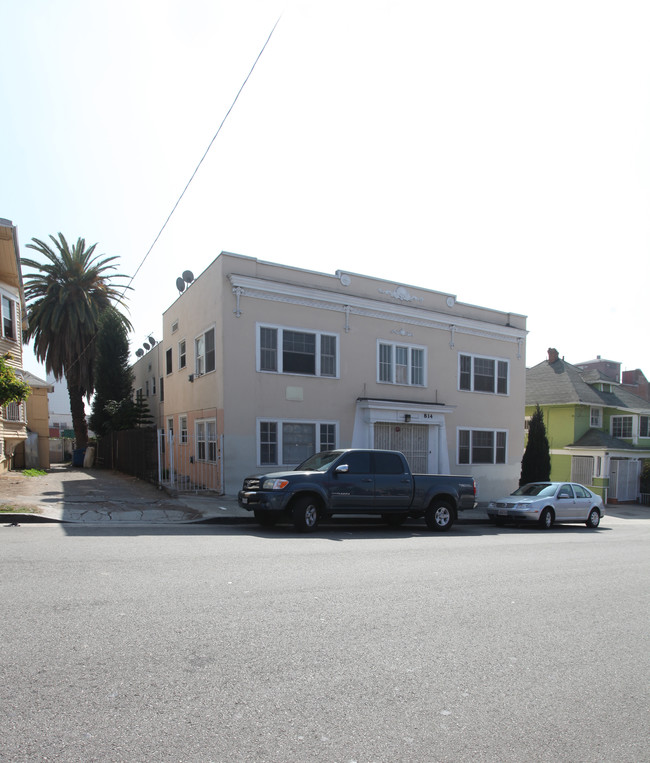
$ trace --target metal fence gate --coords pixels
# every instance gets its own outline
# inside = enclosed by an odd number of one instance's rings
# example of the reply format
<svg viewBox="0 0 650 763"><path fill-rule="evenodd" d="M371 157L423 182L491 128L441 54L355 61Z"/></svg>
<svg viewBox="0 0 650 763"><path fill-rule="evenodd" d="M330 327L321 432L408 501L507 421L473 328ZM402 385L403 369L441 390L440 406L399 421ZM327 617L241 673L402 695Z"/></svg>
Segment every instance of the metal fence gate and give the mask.
<svg viewBox="0 0 650 763"><path fill-rule="evenodd" d="M428 473L429 429L428 425L401 423L397 425L389 423L377 422L374 426L374 447L378 449L398 450L402 452L406 458L413 473Z"/></svg>
<svg viewBox="0 0 650 763"><path fill-rule="evenodd" d="M159 483L179 492L212 492L223 493L223 471L222 467L223 435L207 439L198 438L197 435L184 432L180 434L158 430L158 479Z"/></svg>
<svg viewBox="0 0 650 763"><path fill-rule="evenodd" d="M593 482L594 462L594 457L590 456L573 456L571 464L571 481L579 483L587 486L591 486Z"/></svg>
<svg viewBox="0 0 650 763"><path fill-rule="evenodd" d="M610 484L609 497L620 502L627 501L635 501L639 493L639 480L640 464L638 461L622 459L612 459L610 463Z"/></svg>

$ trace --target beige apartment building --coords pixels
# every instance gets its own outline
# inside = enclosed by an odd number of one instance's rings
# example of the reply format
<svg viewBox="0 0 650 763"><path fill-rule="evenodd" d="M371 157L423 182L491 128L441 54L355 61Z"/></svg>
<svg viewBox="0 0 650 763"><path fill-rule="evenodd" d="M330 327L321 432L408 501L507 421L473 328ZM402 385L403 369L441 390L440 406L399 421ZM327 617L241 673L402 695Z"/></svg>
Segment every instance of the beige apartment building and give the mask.
<svg viewBox="0 0 650 763"><path fill-rule="evenodd" d="M135 364L135 386L141 395L156 389L147 399L165 435L161 446L165 478L176 486L205 487L234 495L247 474L294 467L315 451L338 447L376 447L402 450L414 471L474 475L482 501L517 487L524 442L526 317L462 303L454 295L343 271L328 274L275 264L224 252L193 282L163 314L163 340Z"/></svg>

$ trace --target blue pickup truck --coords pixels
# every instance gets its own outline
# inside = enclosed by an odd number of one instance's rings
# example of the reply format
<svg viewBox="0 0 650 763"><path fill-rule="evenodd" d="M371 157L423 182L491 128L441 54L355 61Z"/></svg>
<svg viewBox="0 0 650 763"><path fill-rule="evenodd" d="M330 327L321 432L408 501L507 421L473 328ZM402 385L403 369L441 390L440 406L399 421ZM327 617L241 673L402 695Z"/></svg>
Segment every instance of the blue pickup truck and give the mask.
<svg viewBox="0 0 650 763"><path fill-rule="evenodd" d="M427 528L438 531L450 530L459 510L474 508L476 499L476 486L473 478L444 475L412 474L406 459L401 452L369 449L340 449L316 453L293 470L254 475L246 478L238 495L238 502L241 507L254 513L256 520L263 526L271 526L282 520L290 520L298 531L309 532L316 528L321 518L337 515L380 515L390 526L399 526L409 517L424 517Z"/></svg>

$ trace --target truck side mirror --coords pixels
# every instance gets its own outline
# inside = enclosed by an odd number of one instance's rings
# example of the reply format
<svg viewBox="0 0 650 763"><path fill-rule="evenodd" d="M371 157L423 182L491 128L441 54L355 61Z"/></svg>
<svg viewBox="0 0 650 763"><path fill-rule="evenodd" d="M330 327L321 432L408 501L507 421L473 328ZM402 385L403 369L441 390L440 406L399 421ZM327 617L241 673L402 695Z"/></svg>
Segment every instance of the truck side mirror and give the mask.
<svg viewBox="0 0 650 763"><path fill-rule="evenodd" d="M335 469L335 473L348 473L349 469L349 465L347 464L339 464Z"/></svg>

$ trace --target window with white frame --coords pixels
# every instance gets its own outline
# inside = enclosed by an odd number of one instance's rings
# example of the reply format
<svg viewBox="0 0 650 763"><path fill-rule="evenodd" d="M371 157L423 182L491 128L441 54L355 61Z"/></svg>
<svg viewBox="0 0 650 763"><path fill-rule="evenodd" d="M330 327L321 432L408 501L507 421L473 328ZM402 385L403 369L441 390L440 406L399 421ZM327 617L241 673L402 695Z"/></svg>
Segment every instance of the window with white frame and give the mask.
<svg viewBox="0 0 650 763"><path fill-rule="evenodd" d="M416 346L378 341L378 382L385 383L419 386L425 386L425 348Z"/></svg>
<svg viewBox="0 0 650 763"><path fill-rule="evenodd" d="M179 341L178 346L178 359L179 369L182 369L186 367L186 339Z"/></svg>
<svg viewBox="0 0 650 763"><path fill-rule="evenodd" d="M633 416L611 416L611 432L612 436L620 438L631 438L633 433Z"/></svg>
<svg viewBox="0 0 650 763"><path fill-rule="evenodd" d="M602 427L602 409L598 407L591 407L590 412L590 427L598 429Z"/></svg>
<svg viewBox="0 0 650 763"><path fill-rule="evenodd" d="M195 372L198 376L215 370L216 366L215 341L215 331L212 327L200 335L195 340Z"/></svg>
<svg viewBox="0 0 650 763"><path fill-rule="evenodd" d="M639 436L645 438L650 437L650 416L643 416L643 415L639 417Z"/></svg>
<svg viewBox="0 0 650 763"><path fill-rule="evenodd" d="M273 326L258 326L257 343L257 371L329 377L334 378L338 376L338 339L336 335L319 332L312 332Z"/></svg>
<svg viewBox="0 0 650 763"><path fill-rule="evenodd" d="M505 464L507 460L507 432L503 430L473 429L458 429L458 464Z"/></svg>
<svg viewBox="0 0 650 763"><path fill-rule="evenodd" d="M216 420L212 419L200 420L195 423L196 431L196 459L199 461L216 462L217 458Z"/></svg>
<svg viewBox="0 0 650 763"><path fill-rule="evenodd" d="M337 438L337 426L334 422L308 421L259 420L258 425L258 453L259 465L297 465L316 452L335 449Z"/></svg>
<svg viewBox="0 0 650 763"><path fill-rule="evenodd" d="M173 417L169 417L167 420L167 426L169 434L173 436L174 428L174 421Z"/></svg>
<svg viewBox="0 0 650 763"><path fill-rule="evenodd" d="M180 415L179 418L179 426L180 444L187 444L188 440L188 420L186 415Z"/></svg>
<svg viewBox="0 0 650 763"><path fill-rule="evenodd" d="M2 324L1 328L2 332L2 337L6 339L16 340L17 338L16 301L2 294L1 307Z"/></svg>
<svg viewBox="0 0 650 763"><path fill-rule="evenodd" d="M509 386L509 362L505 360L475 355L459 354L459 389L465 391L482 392L507 395Z"/></svg>

